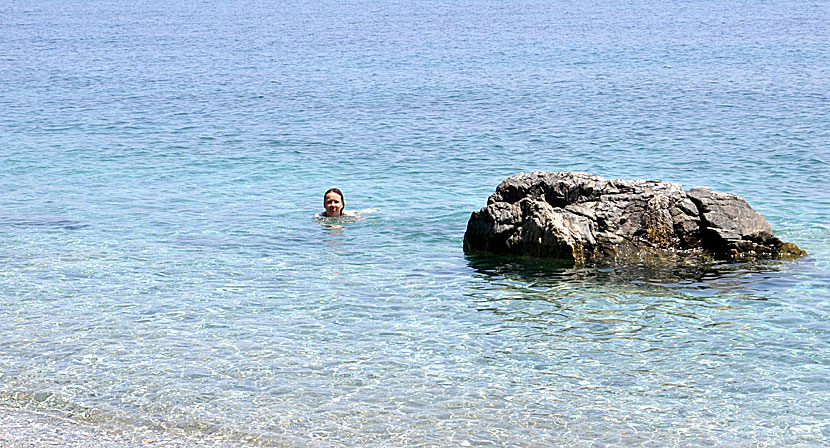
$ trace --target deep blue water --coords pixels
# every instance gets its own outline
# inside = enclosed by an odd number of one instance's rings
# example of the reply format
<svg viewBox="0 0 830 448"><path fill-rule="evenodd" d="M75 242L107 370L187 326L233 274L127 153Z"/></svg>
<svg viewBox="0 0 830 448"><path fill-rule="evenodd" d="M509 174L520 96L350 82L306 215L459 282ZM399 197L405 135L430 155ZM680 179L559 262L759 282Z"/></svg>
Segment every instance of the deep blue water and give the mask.
<svg viewBox="0 0 830 448"><path fill-rule="evenodd" d="M45 410L110 428L150 427L193 437L281 446L687 446L824 445L830 437L830 26L830 4L824 1L698 2L481 1L203 2L8 0L0 3L0 343L0 406ZM660 179L739 194L766 217L779 238L799 244L811 257L795 261L725 265L698 271L569 268L532 260L463 255L461 242L467 219L507 175L532 170L580 170L610 178ZM377 209L337 229L312 220L330 186L344 190L347 209Z"/></svg>

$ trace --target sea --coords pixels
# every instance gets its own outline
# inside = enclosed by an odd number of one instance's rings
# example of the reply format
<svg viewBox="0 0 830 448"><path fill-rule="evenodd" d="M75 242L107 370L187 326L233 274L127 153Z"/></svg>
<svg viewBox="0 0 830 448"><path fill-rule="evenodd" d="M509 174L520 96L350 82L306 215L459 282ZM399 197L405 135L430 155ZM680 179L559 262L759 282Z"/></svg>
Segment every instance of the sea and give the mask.
<svg viewBox="0 0 830 448"><path fill-rule="evenodd" d="M508 0L182 0L2 0L0 15L0 409L42 413L109 431L155 431L226 446L349 447L827 446L830 439L830 3L824 0ZM612 179L654 179L738 194L767 219L778 238L797 244L810 255L801 259L724 262L681 269L631 265L575 266L545 260L463 253L462 241L468 219L507 176L534 171L582 171ZM337 186L357 219L320 222L323 192Z"/></svg>

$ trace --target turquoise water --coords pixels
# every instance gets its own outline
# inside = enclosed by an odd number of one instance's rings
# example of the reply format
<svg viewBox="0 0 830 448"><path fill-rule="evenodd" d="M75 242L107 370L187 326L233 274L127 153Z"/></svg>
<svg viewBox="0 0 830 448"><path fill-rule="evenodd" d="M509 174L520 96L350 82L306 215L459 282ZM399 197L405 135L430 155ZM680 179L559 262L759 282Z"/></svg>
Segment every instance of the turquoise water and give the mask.
<svg viewBox="0 0 830 448"><path fill-rule="evenodd" d="M830 5L823 1L707 2L638 1L607 5L584 1L293 1L237 2L11 1L0 4L0 405L44 410L110 428L148 427L197 438L272 446L687 446L824 445L830 437L830 49ZM739 194L767 218L778 236L807 250L811 257L791 262L762 262L688 271L574 268L539 261L464 255L461 242L467 220L505 176L531 170L580 170L610 178L651 178ZM378 209L337 229L314 221L324 191L334 185L344 190L347 209Z"/></svg>

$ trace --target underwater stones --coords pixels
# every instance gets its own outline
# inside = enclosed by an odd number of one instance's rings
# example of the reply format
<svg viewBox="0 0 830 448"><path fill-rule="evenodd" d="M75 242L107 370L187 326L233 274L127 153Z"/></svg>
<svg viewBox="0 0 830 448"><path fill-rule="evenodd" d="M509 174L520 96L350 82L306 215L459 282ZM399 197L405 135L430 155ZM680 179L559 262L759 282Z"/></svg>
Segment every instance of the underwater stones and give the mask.
<svg viewBox="0 0 830 448"><path fill-rule="evenodd" d="M768 223L738 195L714 192L702 186L686 192L678 183L646 180L608 180L582 172L534 172L519 173L504 180L489 198L486 206L472 213L464 238L464 251L485 251L500 254L511 254L560 259L581 263L602 259L641 258L645 255L697 256L708 255L718 258L799 257L807 254L792 243L785 243L775 238Z"/></svg>

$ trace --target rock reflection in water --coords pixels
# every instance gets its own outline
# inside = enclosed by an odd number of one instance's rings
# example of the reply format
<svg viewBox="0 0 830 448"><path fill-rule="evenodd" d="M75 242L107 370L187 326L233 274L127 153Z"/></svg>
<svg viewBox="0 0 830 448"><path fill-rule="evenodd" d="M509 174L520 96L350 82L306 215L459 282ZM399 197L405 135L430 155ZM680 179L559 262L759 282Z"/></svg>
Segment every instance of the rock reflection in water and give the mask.
<svg viewBox="0 0 830 448"><path fill-rule="evenodd" d="M671 294L679 293L696 295L737 293L765 298L771 297L798 282L796 278L800 272L808 271L813 261L808 259L798 261L784 260L757 260L738 263L726 263L703 260L681 263L670 263L662 266L652 263L617 265L596 263L588 266L578 266L571 262L528 257L504 256L478 253L466 255L466 260L479 278L491 284L510 284L521 289L537 293L543 290L568 288L621 287L645 289L652 295L658 289L664 289Z"/></svg>

